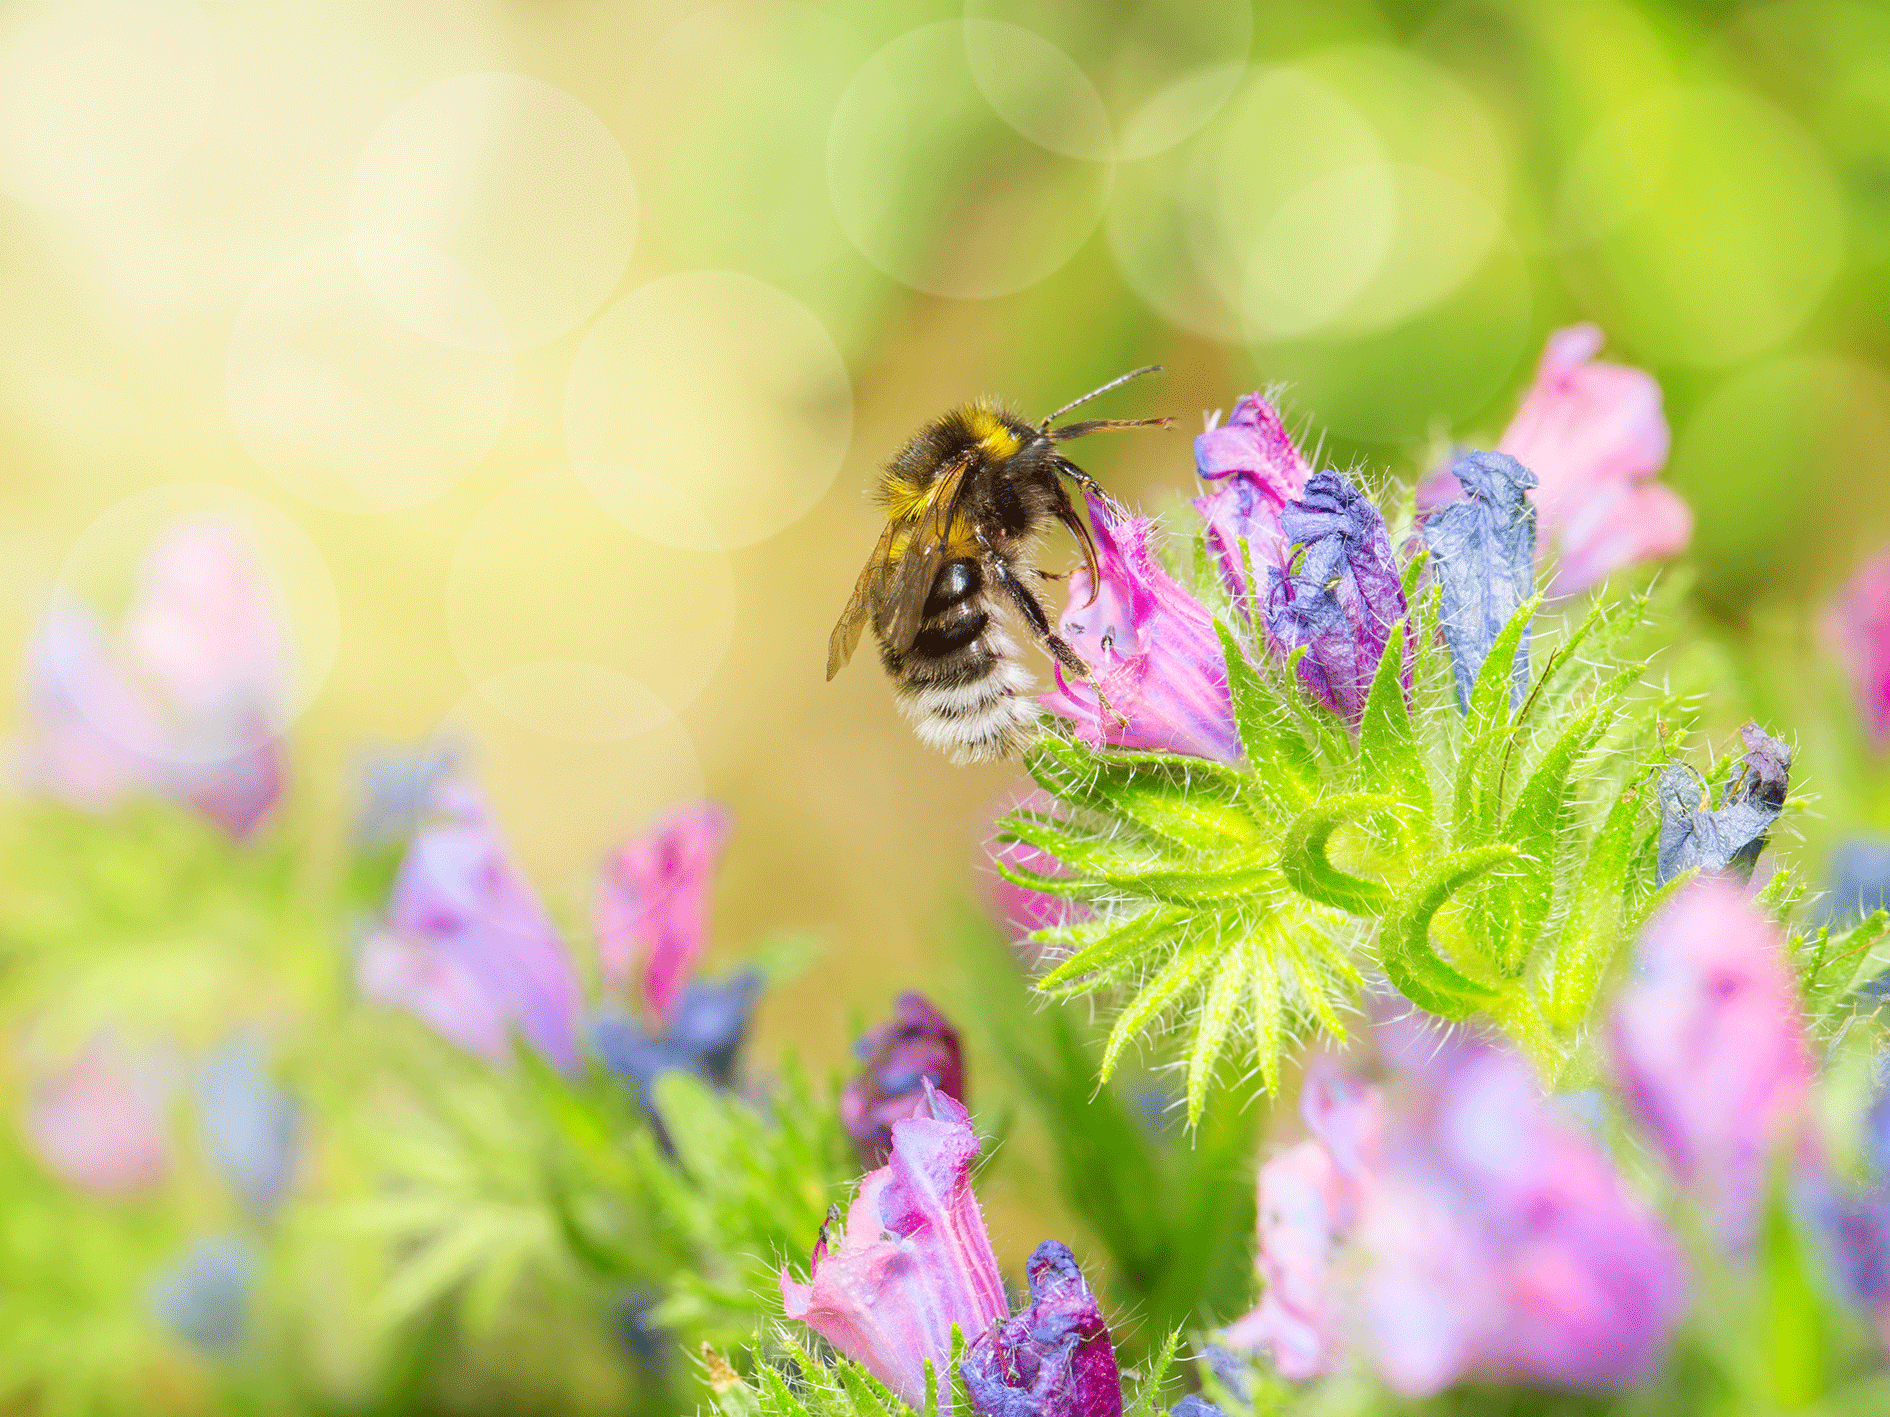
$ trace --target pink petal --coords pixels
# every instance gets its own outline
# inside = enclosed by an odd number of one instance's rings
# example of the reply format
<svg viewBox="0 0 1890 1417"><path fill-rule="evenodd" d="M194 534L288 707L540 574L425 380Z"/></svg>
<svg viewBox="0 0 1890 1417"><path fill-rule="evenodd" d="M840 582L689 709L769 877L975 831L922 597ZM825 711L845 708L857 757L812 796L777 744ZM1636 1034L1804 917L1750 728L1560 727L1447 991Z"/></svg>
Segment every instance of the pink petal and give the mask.
<svg viewBox="0 0 1890 1417"><path fill-rule="evenodd" d="M380 1004L410 1012L444 1038L471 1053L500 1065L510 1061L509 1028L504 1008L473 970L444 950L382 930L366 939L357 966L357 985L363 996Z"/></svg>
<svg viewBox="0 0 1890 1417"><path fill-rule="evenodd" d="M732 829L732 814L718 803L702 802L671 812L644 835L623 845L606 868L594 909L600 965L607 985L616 992L625 989L634 963L642 959L644 1000L655 1017L667 1019L708 943L709 896L715 870Z"/></svg>
<svg viewBox="0 0 1890 1417"><path fill-rule="evenodd" d="M1617 569L1678 554L1690 543L1694 518L1689 506L1666 485L1615 483L1597 489L1572 517L1562 533L1555 557L1551 594L1574 595L1599 583Z"/></svg>
<svg viewBox="0 0 1890 1417"><path fill-rule="evenodd" d="M1863 560L1826 610L1820 625L1821 635L1848 670L1866 726L1880 744L1890 733L1890 546Z"/></svg>
<svg viewBox="0 0 1890 1417"><path fill-rule="evenodd" d="M147 1069L142 1075L103 1040L95 1040L66 1071L35 1089L26 1120L28 1138L47 1165L70 1184L100 1196L128 1196L160 1186L168 1173L169 1158L156 1079Z"/></svg>

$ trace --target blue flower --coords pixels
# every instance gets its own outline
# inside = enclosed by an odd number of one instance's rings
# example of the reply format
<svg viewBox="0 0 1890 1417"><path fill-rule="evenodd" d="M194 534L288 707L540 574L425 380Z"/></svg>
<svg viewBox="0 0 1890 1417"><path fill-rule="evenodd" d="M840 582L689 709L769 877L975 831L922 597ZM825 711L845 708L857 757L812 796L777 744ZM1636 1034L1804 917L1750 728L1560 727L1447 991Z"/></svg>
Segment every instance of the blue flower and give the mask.
<svg viewBox="0 0 1890 1417"><path fill-rule="evenodd" d="M1050 1239L1040 1244L1028 1261L1026 1273L1031 1302L1022 1312L976 1337L960 1370L973 1407L983 1417L1119 1417L1122 1411L1120 1378L1111 1337L1098 1303L1069 1248Z"/></svg>
<svg viewBox="0 0 1890 1417"><path fill-rule="evenodd" d="M662 1125L651 1090L658 1076L669 1071L686 1071L724 1088L732 1082L735 1063L751 1014L762 993L763 979L755 970L743 970L717 982L691 981L681 994L667 1028L659 1031L620 1014L602 1016L592 1024L592 1043L599 1058L616 1077L633 1089L650 1123L662 1134Z"/></svg>
<svg viewBox="0 0 1890 1417"><path fill-rule="evenodd" d="M1514 458L1502 453L1471 452L1451 469L1464 495L1428 518L1423 534L1442 590L1441 627L1451 653L1459 705L1467 712L1474 683L1495 641L1513 614L1533 593L1537 531L1535 510L1525 493L1537 483L1536 476ZM1511 699L1519 707L1529 689L1528 633L1526 629L1515 655Z"/></svg>
<svg viewBox="0 0 1890 1417"><path fill-rule="evenodd" d="M205 1152L254 1216L266 1219L278 1208L294 1177L301 1112L294 1098L270 1079L264 1044L254 1036L238 1035L227 1040L207 1060L198 1079L197 1093L201 1137Z"/></svg>
<svg viewBox="0 0 1890 1417"><path fill-rule="evenodd" d="M193 1242L180 1261L153 1279L146 1297L155 1316L187 1343L209 1356L225 1356L241 1346L248 1332L248 1309L258 1264L256 1255L248 1242L234 1235L220 1235Z"/></svg>
<svg viewBox="0 0 1890 1417"><path fill-rule="evenodd" d="M1769 832L1786 802L1791 754L1790 746L1768 735L1753 721L1740 729L1747 748L1725 788L1718 809L1706 810L1704 787L1697 775L1680 763L1665 768L1658 783L1661 822L1657 851L1656 885L1662 885L1688 869L1727 874L1743 882L1750 879Z"/></svg>

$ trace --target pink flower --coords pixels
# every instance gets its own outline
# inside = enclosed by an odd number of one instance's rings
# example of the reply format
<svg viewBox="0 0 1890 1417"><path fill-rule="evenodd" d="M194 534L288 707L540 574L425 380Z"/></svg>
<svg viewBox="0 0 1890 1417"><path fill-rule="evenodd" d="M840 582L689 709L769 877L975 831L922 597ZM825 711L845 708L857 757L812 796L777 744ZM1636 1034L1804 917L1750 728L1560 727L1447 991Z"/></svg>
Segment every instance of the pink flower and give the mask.
<svg viewBox="0 0 1890 1417"><path fill-rule="evenodd" d="M987 865L979 871L977 884L988 912L1027 969L1035 967L1041 948L1027 938L1034 932L1084 916L1087 906L1014 884L997 872L998 863L1042 875L1061 875L1062 866L1055 856L1020 841L1001 843L993 841L988 845ZM1041 788L1007 795L990 815L993 820L1019 809L1047 813L1055 808L1055 799Z"/></svg>
<svg viewBox="0 0 1890 1417"><path fill-rule="evenodd" d="M1496 447L1533 471L1540 481L1534 495L1545 543L1555 545L1552 593L1565 596L1585 590L1621 567L1678 553L1690 542L1692 513L1673 490L1651 481L1667 460L1670 438L1658 383L1643 370L1594 360L1605 339L1597 326L1583 323L1553 332L1547 343L1534 382ZM1456 480L1446 472L1427 479L1419 488L1419 507L1428 511L1457 497Z"/></svg>
<svg viewBox="0 0 1890 1417"><path fill-rule="evenodd" d="M94 1040L68 1069L35 1089L26 1118L26 1135L45 1164L70 1184L99 1196L129 1196L161 1186L169 1170L169 1150L163 1123L163 1087L151 1069L137 1067L102 1037Z"/></svg>
<svg viewBox="0 0 1890 1417"><path fill-rule="evenodd" d="M1840 656L1851 678L1866 726L1880 748L1890 736L1890 546L1861 561L1848 582L1827 607L1820 627L1827 644Z"/></svg>
<svg viewBox="0 0 1890 1417"><path fill-rule="evenodd" d="M1290 438L1275 407L1257 391L1241 398L1225 425L1211 426L1194 440L1197 472L1201 480L1221 485L1192 502L1207 524L1207 538L1230 596L1243 605L1250 604L1251 592L1247 583L1246 563L1249 558L1256 571L1285 563L1286 543L1278 518L1288 501L1299 496L1312 471ZM1243 557L1240 542L1247 541L1247 557Z"/></svg>
<svg viewBox="0 0 1890 1417"><path fill-rule="evenodd" d="M926 1105L913 1117L893 1123L893 1147L888 1165L865 1176L838 1235L825 1228L812 1254L809 1283L797 1283L783 1266L780 1285L787 1317L808 1324L847 1356L864 1365L908 1404L921 1408L925 1398L925 1363L931 1361L941 1390L947 1393L953 1324L971 1341L1009 1318L1001 1278L969 1176L981 1146L963 1105L925 1084Z"/></svg>
<svg viewBox="0 0 1890 1417"><path fill-rule="evenodd" d="M1749 1249L1773 1156L1787 1142L1808 1098L1813 1072L1798 1011L1797 994L1780 932L1730 880L1701 878L1686 886L1649 924L1640 940L1635 976L1617 999L1610 1021L1610 1052L1629 1107L1648 1130L1676 1178L1693 1190L1707 1208L1723 1244L1735 1254Z"/></svg>
<svg viewBox="0 0 1890 1417"><path fill-rule="evenodd" d="M1301 1105L1313 1137L1269 1164L1262 1176L1261 1268L1268 1285L1260 1306L1227 1332L1231 1341L1269 1350L1282 1375L1303 1379L1333 1370L1346 1342L1360 1345L1387 1384L1406 1396L1428 1395L1466 1378L1583 1388L1625 1385L1645 1376L1681 1315L1684 1282L1677 1246L1651 1212L1627 1187L1602 1149L1547 1102L1526 1062L1497 1047L1429 1035L1401 1061L1407 1074L1388 1101L1344 1076L1316 1069Z"/></svg>
<svg viewBox="0 0 1890 1417"><path fill-rule="evenodd" d="M1141 517L1115 521L1097 499L1089 498L1101 583L1092 604L1089 571L1082 567L1070 573L1069 600L1060 622L1061 635L1088 661L1114 714L1101 707L1090 684L1069 681L1060 665L1056 670L1057 688L1039 699L1046 708L1072 721L1085 739L1093 744L1178 753L1232 763L1241 753L1220 643L1210 614L1159 565L1148 543L1155 524Z"/></svg>
<svg viewBox="0 0 1890 1417"><path fill-rule="evenodd" d="M708 942L709 893L715 869L732 829L732 815L721 805L705 802L671 811L645 835L626 843L609 863L596 900L594 914L601 968L607 987L620 992L626 987L633 964L642 959L644 999L654 1017L668 1019Z"/></svg>
<svg viewBox="0 0 1890 1417"><path fill-rule="evenodd" d="M19 764L27 784L87 811L107 811L132 792L148 792L190 805L240 841L253 833L277 803L286 785L287 765L279 730L293 669L287 631L271 588L239 534L220 521L202 520L177 523L153 544L140 569L137 590L116 645L93 613L62 597L54 598L35 640L27 686L29 725Z"/></svg>
<svg viewBox="0 0 1890 1417"><path fill-rule="evenodd" d="M579 1071L576 1030L582 999L576 969L531 886L511 856L482 795L468 783L449 781L435 789L431 803L437 818L417 831L399 870L383 929L367 940L357 971L363 995L410 1011L455 1043L496 1062L508 1058L507 1030L515 1026L541 1055L569 1074Z"/></svg>
<svg viewBox="0 0 1890 1417"><path fill-rule="evenodd" d="M1306 1380L1332 1371L1343 1345L1344 1310L1335 1270L1340 1241L1356 1226L1360 1203L1375 1163L1383 1109L1377 1089L1363 1085L1321 1062L1307 1075L1300 1098L1301 1115L1311 1136L1260 1168L1258 1207L1261 1250L1258 1267L1266 1284L1258 1307L1224 1331L1224 1342L1235 1348L1267 1351L1283 1377Z"/></svg>
<svg viewBox="0 0 1890 1417"><path fill-rule="evenodd" d="M947 1019L920 994L908 991L896 999L893 1019L863 1036L854 1047L863 1069L847 1083L840 1104L842 1119L866 1167L883 1166L891 1149L893 1123L912 1116L925 1105L928 1087L964 1103L967 1099L964 1064L958 1034Z"/></svg>

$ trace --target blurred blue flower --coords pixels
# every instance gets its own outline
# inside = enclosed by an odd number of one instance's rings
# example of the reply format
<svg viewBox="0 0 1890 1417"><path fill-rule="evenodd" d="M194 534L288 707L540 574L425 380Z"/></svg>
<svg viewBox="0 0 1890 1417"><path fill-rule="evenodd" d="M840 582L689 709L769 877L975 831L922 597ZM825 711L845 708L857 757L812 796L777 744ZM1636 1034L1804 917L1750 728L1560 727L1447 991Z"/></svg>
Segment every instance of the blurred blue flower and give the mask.
<svg viewBox="0 0 1890 1417"><path fill-rule="evenodd" d="M1099 1305L1070 1249L1058 1241L1046 1240L1033 1252L1025 1268L1031 1303L1017 1315L975 1337L960 1370L973 1408L983 1417L1121 1417L1121 1384L1112 1339Z"/></svg>
<svg viewBox="0 0 1890 1417"><path fill-rule="evenodd" d="M1867 837L1846 841L1838 847L1833 860L1831 889L1825 902L1826 919L1834 926L1849 926L1877 910L1890 908L1890 839Z"/></svg>
<svg viewBox="0 0 1890 1417"><path fill-rule="evenodd" d="M146 1294L153 1314L182 1339L208 1356L226 1356L240 1347L247 1336L250 1298L259 1262L250 1243L235 1235L220 1235L195 1241L177 1263L153 1279Z"/></svg>
<svg viewBox="0 0 1890 1417"><path fill-rule="evenodd" d="M1534 594L1537 513L1525 494L1538 479L1514 458L1502 453L1470 452L1451 469L1463 490L1462 497L1427 518L1423 533L1442 592L1441 625L1451 655L1460 709L1468 710L1472 688L1494 642L1516 610ZM1526 629L1515 655L1511 694L1512 704L1519 707L1529 688L1528 633Z"/></svg>
<svg viewBox="0 0 1890 1417"><path fill-rule="evenodd" d="M725 1088L732 1082L735 1062L753 1010L761 995L764 982L758 972L745 969L717 982L691 981L682 993L667 1027L659 1030L619 1014L606 1014L593 1022L590 1037L599 1058L611 1072L634 1091L646 1115L661 1135L663 1127L651 1090L657 1077L666 1071L686 1071Z"/></svg>
<svg viewBox="0 0 1890 1417"><path fill-rule="evenodd" d="M369 746L356 757L356 773L360 794L353 825L353 838L358 845L372 847L404 844L419 830L429 798L436 786L460 771L466 754L457 742L436 740L410 750Z"/></svg>
<svg viewBox="0 0 1890 1417"><path fill-rule="evenodd" d="M294 1179L302 1111L294 1098L271 1079L265 1043L254 1035L240 1034L225 1041L207 1059L198 1077L197 1096L203 1149L252 1215L265 1220L274 1214Z"/></svg>
<svg viewBox="0 0 1890 1417"><path fill-rule="evenodd" d="M1394 624L1406 618L1407 606L1385 523L1378 509L1344 475L1328 470L1309 479L1302 499L1289 502L1279 521L1297 555L1288 570L1270 566L1264 616L1267 632L1278 652L1286 656L1303 646L1308 650L1297 671L1311 693L1352 725L1360 720L1374 675ZM1409 690L1408 655L1403 680Z"/></svg>
<svg viewBox="0 0 1890 1417"><path fill-rule="evenodd" d="M1661 820L1657 851L1656 885L1663 885L1688 868L1728 874L1742 882L1750 879L1770 830L1785 805L1792 753L1788 745L1765 734L1754 721L1740 729L1746 748L1724 790L1720 808L1706 810L1704 786L1696 774L1680 763L1663 769L1658 786Z"/></svg>

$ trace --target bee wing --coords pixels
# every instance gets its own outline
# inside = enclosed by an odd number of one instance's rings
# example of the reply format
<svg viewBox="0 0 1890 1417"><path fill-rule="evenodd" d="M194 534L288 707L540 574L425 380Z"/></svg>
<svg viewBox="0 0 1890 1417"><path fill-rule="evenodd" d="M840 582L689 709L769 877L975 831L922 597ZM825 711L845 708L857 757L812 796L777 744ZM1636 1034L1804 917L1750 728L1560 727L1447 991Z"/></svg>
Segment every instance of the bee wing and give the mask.
<svg viewBox="0 0 1890 1417"><path fill-rule="evenodd" d="M888 593L875 608L875 628L885 642L900 653L910 648L917 636L925 603L936 575L952 551L952 532L964 479L972 460L966 457L941 470L930 497L914 525L894 568Z"/></svg>
<svg viewBox="0 0 1890 1417"><path fill-rule="evenodd" d="M848 602L830 636L827 675L829 681L851 660L869 618L874 618L883 599L892 571L890 555L894 539L894 526L890 521L858 578Z"/></svg>

